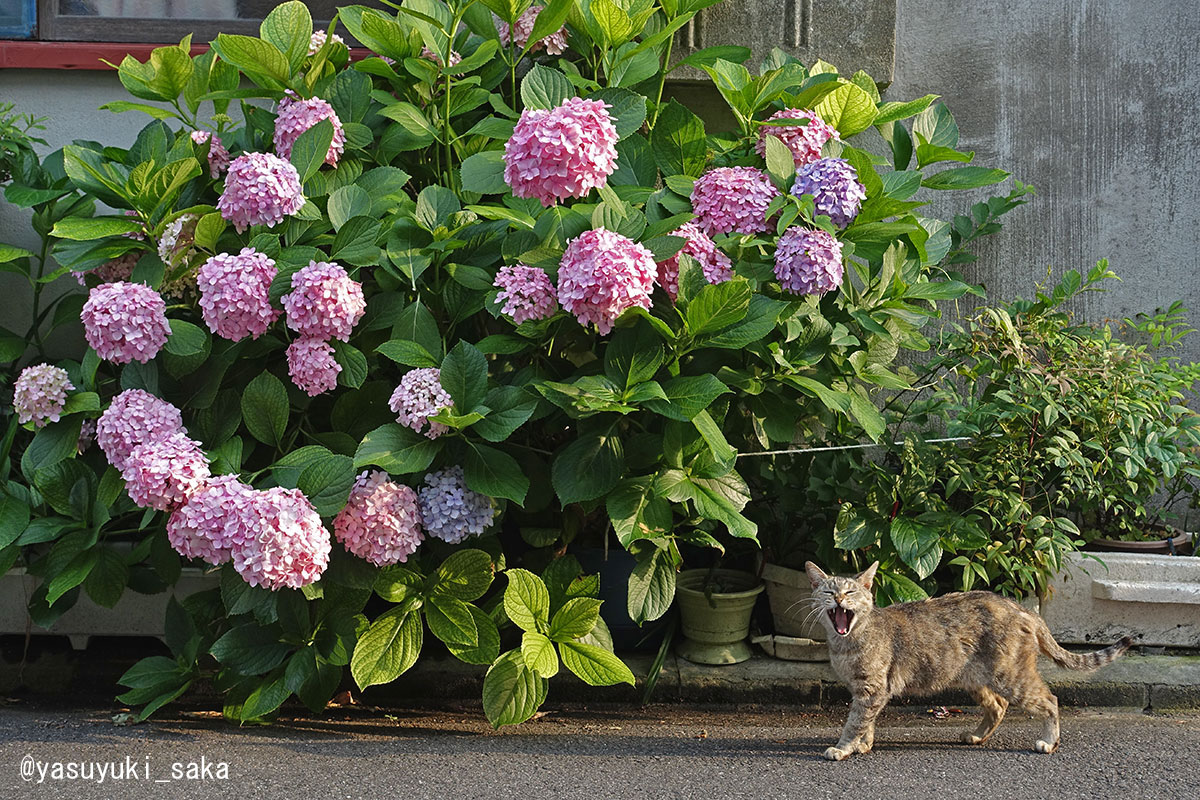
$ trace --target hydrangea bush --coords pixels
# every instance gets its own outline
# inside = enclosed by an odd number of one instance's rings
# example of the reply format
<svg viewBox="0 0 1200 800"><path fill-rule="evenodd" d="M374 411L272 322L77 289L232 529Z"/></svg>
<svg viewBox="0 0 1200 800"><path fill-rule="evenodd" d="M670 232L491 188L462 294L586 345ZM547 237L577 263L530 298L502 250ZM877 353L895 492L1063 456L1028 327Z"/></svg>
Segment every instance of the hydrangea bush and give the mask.
<svg viewBox="0 0 1200 800"><path fill-rule="evenodd" d="M945 222L920 214L930 192L983 187L1006 180L1004 171L968 165L952 115L932 97L884 102L869 75L842 76L824 61L806 66L779 50L749 68L747 49L722 45L672 59L672 38L709 0L591 4L577 0L407 0L394 12L346 6L336 20L350 36L315 31L303 3L283 3L263 23L260 37L218 35L210 52L191 58L187 41L120 64L120 79L134 97L106 107L153 117L127 150L81 141L20 172L5 196L31 208L60 271L46 273L47 254L8 253L36 287L71 270L91 289L86 302L60 301L54 318L81 310L89 350L62 375L30 372L5 440L0 568L19 560L44 581L31 609L47 625L81 594L111 606L127 586L150 592L176 580L183 563L219 570L220 588L170 604L167 638L174 656L147 659L125 675L123 700L151 713L206 676L227 696L226 715L239 720L268 719L291 694L320 710L348 671L359 688L393 681L416 661L428 632L458 659L488 666L483 707L496 726L530 718L562 665L593 685L633 681L599 615L597 576L585 576L565 545L611 535L637 556L627 607L636 621L658 619L671 603L682 543L715 548L757 536L737 455L807 441L884 435L876 394L910 385L897 353L929 347L920 330L942 301L973 290L955 269L969 240L997 229L994 216ZM668 74L683 65L710 73L739 126L711 133L697 114L662 95ZM96 418L99 447L78 453L83 422Z"/></svg>

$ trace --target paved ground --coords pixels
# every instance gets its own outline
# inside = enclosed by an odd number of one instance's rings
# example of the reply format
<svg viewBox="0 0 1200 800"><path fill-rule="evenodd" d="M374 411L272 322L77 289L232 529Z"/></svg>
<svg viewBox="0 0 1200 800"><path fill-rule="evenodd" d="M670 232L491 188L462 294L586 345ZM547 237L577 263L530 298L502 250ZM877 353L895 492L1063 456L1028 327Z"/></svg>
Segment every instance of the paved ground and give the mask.
<svg viewBox="0 0 1200 800"><path fill-rule="evenodd" d="M1006 721L990 744L974 749L956 743L960 729L977 721L977 711L968 708L941 721L919 708L886 712L873 754L837 764L822 761L818 754L836 738L841 712L658 706L643 709L562 707L518 728L492 732L474 706L458 711L392 712L353 707L329 712L324 718L285 718L272 728L239 729L214 718L215 712L177 712L161 720L125 728L111 724L112 708L64 709L10 702L0 706L0 798L173 798L400 798L589 798L907 798L1195 798L1200 781L1200 714L1151 715L1122 711L1066 711L1061 749L1050 757L1029 752L1038 725L1019 716ZM53 762L127 762L137 769L127 780L96 782L52 778ZM201 758L209 766L209 779L201 778Z"/></svg>

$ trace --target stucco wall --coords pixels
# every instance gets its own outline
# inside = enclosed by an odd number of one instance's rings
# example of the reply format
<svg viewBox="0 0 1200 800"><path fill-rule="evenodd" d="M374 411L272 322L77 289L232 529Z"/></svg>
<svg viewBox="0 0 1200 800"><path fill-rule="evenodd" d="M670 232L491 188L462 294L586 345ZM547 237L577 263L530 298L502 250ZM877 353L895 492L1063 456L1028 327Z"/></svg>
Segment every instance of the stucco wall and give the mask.
<svg viewBox="0 0 1200 800"><path fill-rule="evenodd" d="M1200 127L1193 120L1200 101L1200 13L1192 3L1167 0L1011 0L1000 5L952 0L899 0L894 81L887 95L895 100L933 93L942 95L959 120L963 148L977 151L977 162L1004 167L1039 190L1037 199L1006 217L1005 231L988 241L968 273L1000 298L1029 294L1034 284L1045 280L1047 267L1085 269L1104 256L1125 280L1107 293L1086 297L1080 310L1092 317L1117 318L1182 299L1189 307L1200 308ZM113 73L1 70L0 96L26 110L53 117L46 137L54 148L79 137L128 144L147 118L135 113L115 115L93 109L123 92ZM26 214L0 203L0 241L29 242ZM0 275L3 325L24 324L21 303L13 299L11 276ZM1200 340L1188 352L1200 359Z"/></svg>
<svg viewBox="0 0 1200 800"><path fill-rule="evenodd" d="M972 273L998 297L1029 296L1031 285L1045 279L1047 267L1085 269L1104 256L1123 281L1107 293L1088 296L1081 305L1087 316L1117 318L1182 299L1191 310L1192 325L1200 321L1200 132L1194 117L1200 105L1200 7L1190 0L1010 0L1004 3L956 2L952 0L900 0L895 81L889 94L898 98L940 93L958 118L964 149L975 149L978 162L1002 166L1038 189L1038 198L1007 216L1005 230L986 244ZM1188 355L1200 359L1200 341L1192 341Z"/></svg>

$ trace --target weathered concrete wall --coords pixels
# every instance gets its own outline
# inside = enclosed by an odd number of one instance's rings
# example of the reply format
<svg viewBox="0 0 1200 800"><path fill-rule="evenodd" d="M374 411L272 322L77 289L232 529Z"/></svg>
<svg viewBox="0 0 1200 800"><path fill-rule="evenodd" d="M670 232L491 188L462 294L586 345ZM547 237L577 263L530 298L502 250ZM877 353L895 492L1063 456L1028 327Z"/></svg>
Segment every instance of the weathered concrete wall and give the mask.
<svg viewBox="0 0 1200 800"><path fill-rule="evenodd" d="M1010 169L1016 177L1037 187L1038 198L1007 216L1005 230L983 246L980 260L968 273L987 284L993 297L1027 296L1052 265L1056 276L1069 267L1084 270L1105 256L1123 281L1106 293L1087 296L1079 309L1091 318L1119 318L1181 299L1192 311L1192 325L1200 323L1200 133L1194 117L1200 104L1200 8L1185 0L1015 0L1004 3L964 3L959 0L900 0L895 79L888 96L906 98L933 92L942 95L959 122L963 148L976 150L978 162ZM1192 341L1188 355L1200 359L1200 341Z"/></svg>
<svg viewBox="0 0 1200 800"><path fill-rule="evenodd" d="M126 96L114 72L0 69L0 99L14 103L19 112L51 117L39 135L49 143L48 152L71 143L74 139L88 139L128 146L149 119L146 115L133 112L118 114L96 110L100 104ZM0 325L22 334L29 326L31 295L23 278L7 273L0 274ZM30 212L0 200L0 241L36 250L39 240L29 226ZM82 345L81 329L66 327L50 340L51 355L77 355ZM54 290L69 291L76 285L70 280L60 280Z"/></svg>

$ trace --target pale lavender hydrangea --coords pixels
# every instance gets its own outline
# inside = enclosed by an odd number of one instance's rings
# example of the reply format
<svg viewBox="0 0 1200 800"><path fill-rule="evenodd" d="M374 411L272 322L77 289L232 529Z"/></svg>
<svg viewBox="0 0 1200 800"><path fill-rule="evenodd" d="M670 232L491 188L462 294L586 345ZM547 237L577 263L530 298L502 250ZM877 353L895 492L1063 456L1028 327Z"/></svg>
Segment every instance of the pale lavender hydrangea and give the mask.
<svg viewBox="0 0 1200 800"><path fill-rule="evenodd" d="M67 372L62 368L43 363L24 368L15 382L13 404L19 422L23 424L31 422L38 428L44 427L48 422L58 422L64 410L68 391L74 389Z"/></svg>
<svg viewBox="0 0 1200 800"><path fill-rule="evenodd" d="M294 384L310 396L316 396L336 388L338 376L342 369L335 359L335 350L327 341L312 337L299 337L289 346L286 354L289 372Z"/></svg>
<svg viewBox="0 0 1200 800"><path fill-rule="evenodd" d="M255 494L253 489L240 481L236 475L223 475L212 478L170 515L166 528L168 541L177 552L186 558L198 558L214 565L220 565L230 560L233 548L244 546L247 535L246 512Z"/></svg>
<svg viewBox="0 0 1200 800"><path fill-rule="evenodd" d="M275 590L282 588L301 588L318 581L327 567L332 546L330 533L323 527L319 514L300 490L276 487L263 491L254 491L241 516L244 529L244 542L232 548L231 556L235 569L248 584Z"/></svg>
<svg viewBox="0 0 1200 800"><path fill-rule="evenodd" d="M839 288L843 281L842 243L826 231L791 226L778 240L775 258L775 273L785 291L795 294L806 295L814 294L821 295Z"/></svg>
<svg viewBox="0 0 1200 800"><path fill-rule="evenodd" d="M174 509L186 502L189 497L205 485L210 476L208 460L197 442L181 432L166 437L145 442L132 450L121 472L130 498L138 505L164 511Z"/></svg>
<svg viewBox="0 0 1200 800"><path fill-rule="evenodd" d="M733 232L748 234L762 233L769 229L766 212L770 203L779 193L767 174L759 169L743 166L716 168L707 172L695 181L691 195L691 202L696 215L695 223L709 236Z"/></svg>
<svg viewBox="0 0 1200 800"><path fill-rule="evenodd" d="M553 283L548 274L542 269L519 264L514 266L504 266L498 272L494 280L494 286L502 290L497 295L497 301L503 301L502 313L509 315L517 325L529 320L542 320L553 316L558 307Z"/></svg>
<svg viewBox="0 0 1200 800"><path fill-rule="evenodd" d="M425 485L418 490L418 503L422 524L427 534L452 544L460 543L470 536L479 536L492 524L496 509L490 497L473 491L466 487L461 466L454 467L430 473L425 476Z"/></svg>
<svg viewBox="0 0 1200 800"><path fill-rule="evenodd" d="M812 195L817 215L826 214L835 226L844 227L850 224L857 215L866 196L865 188L859 181L856 169L845 160L833 158L823 158L799 168L791 192L794 196Z"/></svg>
<svg viewBox="0 0 1200 800"><path fill-rule="evenodd" d="M324 47L330 36L325 29L318 29L311 34L308 52L308 56L314 56ZM345 45L344 39L334 32L332 39L335 43Z"/></svg>
<svg viewBox="0 0 1200 800"><path fill-rule="evenodd" d="M76 447L77 454L83 454L95 442L97 426L95 419L85 419L82 424Z"/></svg>
<svg viewBox="0 0 1200 800"><path fill-rule="evenodd" d="M687 240L680 252L694 258L700 266L707 281L713 285L729 280L732 276L732 267L730 258L716 246L710 237L706 235L700 227L693 222L688 222L668 235L683 237ZM674 302L678 294L679 252L658 263L658 282Z"/></svg>
<svg viewBox="0 0 1200 800"><path fill-rule="evenodd" d="M366 305L361 284L349 277L345 269L336 263L311 261L309 265L292 274L292 291L281 298L288 327L304 336L310 336L322 339L336 338L342 341L348 341L353 328L363 316Z"/></svg>
<svg viewBox="0 0 1200 800"><path fill-rule="evenodd" d="M333 522L334 536L351 553L377 566L383 566L405 562L417 549L423 539L417 502L417 494L409 487L390 480L384 471L365 471L358 476L346 503Z"/></svg>
<svg viewBox="0 0 1200 800"><path fill-rule="evenodd" d="M544 10L544 5L534 4L519 16L512 27L511 36L517 48L523 49L527 44L539 14ZM530 49L530 53L544 49L548 55L558 55L563 53L568 45L565 25L537 42ZM510 46L510 25L494 16L495 26L499 35L500 43L506 47Z"/></svg>
<svg viewBox="0 0 1200 800"><path fill-rule="evenodd" d="M142 229L138 231L128 232L121 235L124 237L139 241L143 241L146 239L144 223ZM140 215L138 211L130 209L123 212L124 216L129 217L138 218L140 221Z"/></svg>
<svg viewBox="0 0 1200 800"><path fill-rule="evenodd" d="M231 160L229 152L224 146L219 137L207 131L193 131L190 136L193 142L198 145L210 142L207 158L211 179L218 179L224 171L228 169Z"/></svg>
<svg viewBox="0 0 1200 800"><path fill-rule="evenodd" d="M829 140L840 138L836 130L813 111L806 109L787 109L776 112L767 121L784 120L808 120L808 124L788 125L760 125L755 149L761 158L766 156L766 136L777 136L792 152L796 168L821 158L822 148Z"/></svg>
<svg viewBox="0 0 1200 800"><path fill-rule="evenodd" d="M115 396L109 406L98 419L96 429L97 440L109 463L118 470L124 469L131 453L136 447L147 442L163 439L177 433L185 432L180 410L170 403L140 389L128 389Z"/></svg>
<svg viewBox="0 0 1200 800"><path fill-rule="evenodd" d="M224 190L216 203L222 217L233 224L239 234L252 225L266 225L271 228L286 217L297 213L305 202L299 174L293 165L275 155L266 153L247 153L233 160L229 167Z"/></svg>
<svg viewBox="0 0 1200 800"><path fill-rule="evenodd" d="M143 284L123 282L103 284L92 289L83 307L81 315L86 340L102 359L124 364L136 360L144 364L154 358L165 343L171 332L165 313L166 306L162 296Z"/></svg>
<svg viewBox="0 0 1200 800"><path fill-rule="evenodd" d="M248 336L256 338L266 331L279 315L280 311L270 305L269 288L278 271L274 261L266 255L246 246L237 254L219 254L207 260L197 272L196 281L200 296L199 303L204 321L212 332L231 341L239 341Z"/></svg>
<svg viewBox="0 0 1200 800"><path fill-rule="evenodd" d="M340 119L330 104L324 100L317 98L292 101L285 106L281 106L275 121L273 142L277 153L281 158L290 158L293 146L299 136L322 120L327 119L331 121L333 128L333 137L324 162L330 166L336 166L338 160L344 151L345 135Z"/></svg>
<svg viewBox="0 0 1200 800"><path fill-rule="evenodd" d="M389 408L397 414L397 422L434 440L448 430L447 426L427 419L442 410L452 406L452 399L440 383L440 370L436 368L420 368L411 370L405 374L389 400Z"/></svg>
<svg viewBox="0 0 1200 800"><path fill-rule="evenodd" d="M634 307L651 308L651 294L657 274L657 267L652 253L643 246L617 233L599 228L585 232L569 242L563 254L558 275L558 299L563 308L574 314L581 325L595 324L600 335L609 333L617 319L627 310Z"/></svg>
<svg viewBox="0 0 1200 800"><path fill-rule="evenodd" d="M604 101L569 98L555 109L524 109L505 148L503 159L505 163L504 178L516 197L535 198L547 207L566 197L583 197L594 188L605 185L608 177L616 168L618 135Z"/></svg>
<svg viewBox="0 0 1200 800"><path fill-rule="evenodd" d="M191 252L194 241L195 231L199 218L193 214L183 214L166 225L159 239L157 251L160 258L169 269L178 265Z"/></svg>

